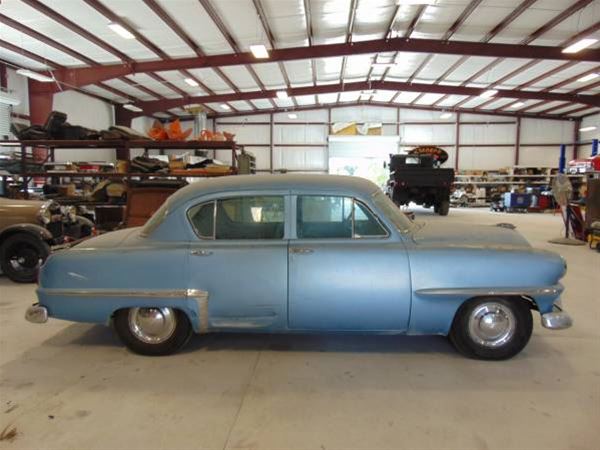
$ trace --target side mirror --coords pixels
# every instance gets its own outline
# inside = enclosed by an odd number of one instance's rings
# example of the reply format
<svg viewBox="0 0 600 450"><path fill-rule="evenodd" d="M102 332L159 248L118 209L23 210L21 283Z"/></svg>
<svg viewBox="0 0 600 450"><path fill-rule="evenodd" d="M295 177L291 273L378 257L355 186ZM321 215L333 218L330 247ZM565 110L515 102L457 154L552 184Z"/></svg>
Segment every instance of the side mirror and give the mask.
<svg viewBox="0 0 600 450"><path fill-rule="evenodd" d="M383 163L383 167L384 169L387 168L387 162L384 161Z"/></svg>

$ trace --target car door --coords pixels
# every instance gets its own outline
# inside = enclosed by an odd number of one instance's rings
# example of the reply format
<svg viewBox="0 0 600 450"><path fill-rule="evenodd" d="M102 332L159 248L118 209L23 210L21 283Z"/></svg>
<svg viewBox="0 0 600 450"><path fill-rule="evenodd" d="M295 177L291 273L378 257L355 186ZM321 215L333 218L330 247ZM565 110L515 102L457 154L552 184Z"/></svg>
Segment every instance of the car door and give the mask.
<svg viewBox="0 0 600 450"><path fill-rule="evenodd" d="M366 204L353 198L335 195L299 195L292 198L295 225L289 247L289 325L291 329L357 331L406 331L408 324L411 294L408 257L402 241L393 237L389 230Z"/></svg>
<svg viewBox="0 0 600 450"><path fill-rule="evenodd" d="M284 193L267 192L248 195L223 197L199 203L188 210L188 219L198 239L189 244L189 289L200 289L208 292L208 321L210 329L278 329L287 327L287 260L288 232L285 218L288 210L289 197Z"/></svg>

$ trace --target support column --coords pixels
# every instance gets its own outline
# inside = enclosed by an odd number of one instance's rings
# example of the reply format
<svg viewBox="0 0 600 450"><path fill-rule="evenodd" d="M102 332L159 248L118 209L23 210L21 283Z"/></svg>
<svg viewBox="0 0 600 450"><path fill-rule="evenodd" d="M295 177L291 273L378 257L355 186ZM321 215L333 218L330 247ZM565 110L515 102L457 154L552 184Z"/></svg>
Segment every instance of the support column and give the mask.
<svg viewBox="0 0 600 450"><path fill-rule="evenodd" d="M270 112L270 140L269 144L270 164L270 172L273 173L274 167L274 114Z"/></svg>
<svg viewBox="0 0 600 450"><path fill-rule="evenodd" d="M29 107L30 125L44 125L49 115L52 111L53 99L53 91L46 89L45 83L43 83L30 79L28 80L29 98ZM43 162L47 158L48 150L44 148L33 148L33 157L36 162Z"/></svg>
<svg viewBox="0 0 600 450"><path fill-rule="evenodd" d="M129 111L124 108L120 105L114 105L114 115L115 125L122 126L131 127L132 124L133 114ZM130 153L129 148L116 148L116 160L130 160Z"/></svg>
<svg viewBox="0 0 600 450"><path fill-rule="evenodd" d="M520 154L521 124L521 116L517 117L516 126L515 148L515 152L514 165L517 166L519 165Z"/></svg>
<svg viewBox="0 0 600 450"><path fill-rule="evenodd" d="M460 134L460 119L461 113L457 111L456 115L455 136L455 170L458 171L459 164Z"/></svg>
<svg viewBox="0 0 600 450"><path fill-rule="evenodd" d="M573 137L573 159L577 159L578 158L579 148L579 144L580 134L579 129L581 126L581 119L577 119L572 123L574 124Z"/></svg>

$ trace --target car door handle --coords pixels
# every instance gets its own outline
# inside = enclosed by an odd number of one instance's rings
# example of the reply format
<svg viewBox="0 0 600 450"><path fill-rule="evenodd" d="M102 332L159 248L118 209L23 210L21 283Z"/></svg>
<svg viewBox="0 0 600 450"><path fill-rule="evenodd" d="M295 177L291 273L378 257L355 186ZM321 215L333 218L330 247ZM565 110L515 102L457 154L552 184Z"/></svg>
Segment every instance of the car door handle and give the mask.
<svg viewBox="0 0 600 450"><path fill-rule="evenodd" d="M191 250L190 253L191 255L196 256L208 256L212 255L212 251L206 250Z"/></svg>
<svg viewBox="0 0 600 450"><path fill-rule="evenodd" d="M290 253L297 254L310 254L314 252L314 250L310 248L306 248L292 247L294 248L290 248Z"/></svg>

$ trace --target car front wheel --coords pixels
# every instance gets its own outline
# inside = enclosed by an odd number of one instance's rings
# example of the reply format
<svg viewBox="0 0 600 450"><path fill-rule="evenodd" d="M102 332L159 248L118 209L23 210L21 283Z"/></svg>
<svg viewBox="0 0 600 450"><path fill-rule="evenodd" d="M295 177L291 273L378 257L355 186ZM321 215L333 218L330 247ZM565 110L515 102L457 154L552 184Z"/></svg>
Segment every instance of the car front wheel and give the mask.
<svg viewBox="0 0 600 450"><path fill-rule="evenodd" d="M191 337L193 331L187 315L180 310L169 308L148 307L146 308L130 308L117 311L114 318L114 326L122 342L132 351L139 354L151 356L168 355L174 353L184 346Z"/></svg>
<svg viewBox="0 0 600 450"><path fill-rule="evenodd" d="M15 282L24 283L31 283L36 281L38 270L49 255L51 250L49 245L39 237L26 233L17 233L7 238L0 247L0 265L3 273L10 279Z"/></svg>
<svg viewBox="0 0 600 450"><path fill-rule="evenodd" d="M490 360L502 360L511 358L520 352L527 344L531 335L533 326L532 316L529 306L525 301L518 299L488 297L472 299L463 304L457 312L452 325L449 337L456 349L464 355L472 358Z"/></svg>

